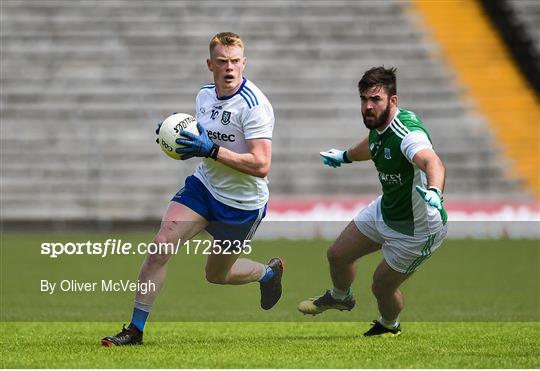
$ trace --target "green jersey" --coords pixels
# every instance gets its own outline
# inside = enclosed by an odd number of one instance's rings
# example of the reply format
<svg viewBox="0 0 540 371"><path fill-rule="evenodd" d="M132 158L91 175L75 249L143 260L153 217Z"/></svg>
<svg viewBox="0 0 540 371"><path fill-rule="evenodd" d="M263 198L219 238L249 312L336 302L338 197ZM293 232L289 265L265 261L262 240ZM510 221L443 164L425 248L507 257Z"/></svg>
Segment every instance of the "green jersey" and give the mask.
<svg viewBox="0 0 540 371"><path fill-rule="evenodd" d="M381 203L381 212L385 223L395 231L412 236L429 235L440 229L443 223L443 214L436 209L429 206L415 190L416 185L427 187L426 175L411 161L414 154L423 148L432 148L431 139L428 132L421 121L413 112L399 109L396 115L384 131L371 130L369 134L369 147L372 159L378 171L383 193Z"/></svg>

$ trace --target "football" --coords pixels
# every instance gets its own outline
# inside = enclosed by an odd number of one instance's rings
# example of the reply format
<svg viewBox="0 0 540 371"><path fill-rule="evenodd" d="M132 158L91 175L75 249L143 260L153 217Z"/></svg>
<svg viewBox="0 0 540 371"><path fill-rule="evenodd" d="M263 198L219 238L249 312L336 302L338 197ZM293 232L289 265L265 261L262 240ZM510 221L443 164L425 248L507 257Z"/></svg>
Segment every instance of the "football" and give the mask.
<svg viewBox="0 0 540 371"><path fill-rule="evenodd" d="M166 155L177 160L181 159L182 154L176 152L176 148L182 148L183 146L176 143L176 139L181 138L186 138L179 134L183 130L199 135L200 134L198 129L196 119L191 115L183 113L175 113L164 120L160 128L158 140L161 148Z"/></svg>

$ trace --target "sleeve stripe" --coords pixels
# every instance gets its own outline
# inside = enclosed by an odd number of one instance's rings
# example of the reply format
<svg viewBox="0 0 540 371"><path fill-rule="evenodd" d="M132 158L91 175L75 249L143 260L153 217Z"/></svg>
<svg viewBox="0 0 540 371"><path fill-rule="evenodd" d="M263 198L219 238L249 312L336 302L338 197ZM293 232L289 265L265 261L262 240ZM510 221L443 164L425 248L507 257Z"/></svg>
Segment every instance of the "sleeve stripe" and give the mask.
<svg viewBox="0 0 540 371"><path fill-rule="evenodd" d="M398 127L402 129L405 133L409 133L410 131L399 119L397 116L395 119L395 121Z"/></svg>
<svg viewBox="0 0 540 371"><path fill-rule="evenodd" d="M258 105L259 103L255 93L248 87L246 86L248 85L244 85L244 88L248 94L250 94L254 99L256 104L254 105Z"/></svg>
<svg viewBox="0 0 540 371"><path fill-rule="evenodd" d="M400 139L403 139L407 133L405 133L395 125L395 121L391 121L393 122L390 125L390 127L399 138L400 136Z"/></svg>
<svg viewBox="0 0 540 371"><path fill-rule="evenodd" d="M249 109L253 108L252 107L252 106L250 102L243 91L240 91L239 93L246 102L248 105Z"/></svg>
<svg viewBox="0 0 540 371"><path fill-rule="evenodd" d="M253 98L244 90L242 90L241 93L242 94L248 98L249 98L250 101L252 106L255 106L255 102Z"/></svg>

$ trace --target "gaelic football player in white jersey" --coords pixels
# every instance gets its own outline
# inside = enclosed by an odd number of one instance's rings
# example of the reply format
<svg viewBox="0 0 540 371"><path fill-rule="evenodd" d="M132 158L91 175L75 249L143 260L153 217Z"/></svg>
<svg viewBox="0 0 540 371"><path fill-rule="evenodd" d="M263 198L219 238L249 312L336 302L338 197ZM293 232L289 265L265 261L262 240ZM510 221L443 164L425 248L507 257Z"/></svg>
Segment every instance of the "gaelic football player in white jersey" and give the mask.
<svg viewBox="0 0 540 371"><path fill-rule="evenodd" d="M363 256L379 250L383 253L383 259L375 270L373 277L372 291L377 300L380 316L364 336L398 336L401 332L399 314L403 308L403 294L399 288L441 244L447 233L447 216L443 204L442 194L445 178L445 167L433 149L429 133L421 121L413 112L401 109L397 105L397 96L395 70L375 66L364 74L358 85L364 124L370 131L367 137L346 151L333 149L321 153L325 165L336 167L355 161L372 160L378 172L383 193L354 218L328 250L328 257L333 288L319 297L301 302L298 309L305 314L318 314L328 309L350 310L356 305L350 289L356 273L356 261Z"/></svg>
<svg viewBox="0 0 540 371"><path fill-rule="evenodd" d="M206 65L213 75L214 83L203 86L196 98L196 115L200 135L182 132L187 138L176 141L186 147L177 149L183 160L198 157L203 158L194 174L186 178L184 187L173 197L163 218L161 227L154 239L155 243L187 241L205 229L217 240L222 241L219 249L213 249L206 262L206 278L210 283L238 285L259 281L261 295L260 304L263 309L271 309L281 297L283 265L281 258L271 258L267 265L239 257L238 251L252 238L265 213L269 195L266 177L270 170L274 119L272 106L262 92L250 81L243 77L246 61L243 41L236 33L224 32L214 36L209 44L210 56ZM167 266L171 254L148 254L142 266L138 277L141 282L151 281L157 286L155 291L136 294L132 319L129 326L116 335L101 339L101 343L107 346L141 344L144 327L153 303L165 279Z"/></svg>

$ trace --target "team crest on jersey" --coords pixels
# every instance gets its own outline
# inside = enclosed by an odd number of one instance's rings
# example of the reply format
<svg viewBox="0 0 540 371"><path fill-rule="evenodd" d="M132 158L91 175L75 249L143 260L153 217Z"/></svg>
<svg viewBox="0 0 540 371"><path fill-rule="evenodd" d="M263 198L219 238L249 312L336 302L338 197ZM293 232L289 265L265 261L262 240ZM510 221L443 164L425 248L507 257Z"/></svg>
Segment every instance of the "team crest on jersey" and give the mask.
<svg viewBox="0 0 540 371"><path fill-rule="evenodd" d="M232 112L227 111L223 111L221 119L221 123L224 125L228 125L230 123L231 113Z"/></svg>
<svg viewBox="0 0 540 371"><path fill-rule="evenodd" d="M384 158L387 159L391 159L391 152L390 148L384 148Z"/></svg>
<svg viewBox="0 0 540 371"><path fill-rule="evenodd" d="M378 142L371 143L370 146L370 152L372 153L372 157L373 156L377 153L380 148L381 144L381 141L376 141Z"/></svg>

